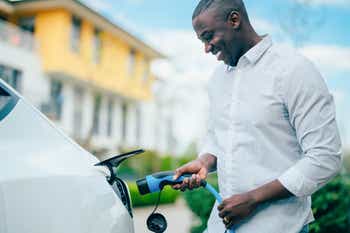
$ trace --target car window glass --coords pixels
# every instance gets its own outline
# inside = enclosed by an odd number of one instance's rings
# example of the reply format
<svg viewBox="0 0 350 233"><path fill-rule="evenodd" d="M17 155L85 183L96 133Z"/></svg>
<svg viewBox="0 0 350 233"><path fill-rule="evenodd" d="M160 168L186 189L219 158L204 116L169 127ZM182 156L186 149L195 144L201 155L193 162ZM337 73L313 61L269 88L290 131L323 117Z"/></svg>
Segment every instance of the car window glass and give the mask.
<svg viewBox="0 0 350 233"><path fill-rule="evenodd" d="M10 101L11 97L4 89L0 87L0 112L3 109L6 104Z"/></svg>

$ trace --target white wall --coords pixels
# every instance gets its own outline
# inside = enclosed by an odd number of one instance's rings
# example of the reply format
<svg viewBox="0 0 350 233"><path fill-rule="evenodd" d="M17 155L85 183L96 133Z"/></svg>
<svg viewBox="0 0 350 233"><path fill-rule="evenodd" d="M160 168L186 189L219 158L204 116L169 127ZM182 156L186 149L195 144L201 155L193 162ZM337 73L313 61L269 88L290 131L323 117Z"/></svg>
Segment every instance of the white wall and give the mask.
<svg viewBox="0 0 350 233"><path fill-rule="evenodd" d="M141 118L141 140L140 145L142 148L149 149L155 149L157 144L156 132L157 124L159 124L159 122L157 122L156 107L154 101L150 101L148 102L141 102L140 104Z"/></svg>
<svg viewBox="0 0 350 233"><path fill-rule="evenodd" d="M37 107L40 108L41 104L46 100L49 93L49 86L41 67L40 58L33 52L17 47L15 47L5 42L0 41L0 64L6 65L19 70L22 72L22 87L21 94L29 100Z"/></svg>

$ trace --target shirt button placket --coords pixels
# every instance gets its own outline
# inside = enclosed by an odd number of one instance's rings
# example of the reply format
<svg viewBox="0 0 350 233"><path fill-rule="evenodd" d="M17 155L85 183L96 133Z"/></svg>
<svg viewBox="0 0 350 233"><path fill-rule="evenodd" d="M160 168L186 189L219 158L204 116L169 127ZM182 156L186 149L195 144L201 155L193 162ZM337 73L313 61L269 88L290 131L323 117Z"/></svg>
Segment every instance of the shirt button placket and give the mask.
<svg viewBox="0 0 350 233"><path fill-rule="evenodd" d="M230 121L229 134L228 132L229 138L229 151L230 157L228 163L227 161L228 167L227 166L228 171L232 171L232 173L230 174L228 183L230 188L227 190L230 194L230 195L234 194L233 191L234 189L235 191L235 187L239 181L237 175L235 175L238 169L238 166L236 158L237 154L233 154L235 150L236 145L236 138L238 137L236 133L237 129L235 127L237 123L238 119L239 109L239 98L238 92L239 88L239 84L241 73L238 67L235 71L234 76L234 80L232 90L231 106L230 111Z"/></svg>

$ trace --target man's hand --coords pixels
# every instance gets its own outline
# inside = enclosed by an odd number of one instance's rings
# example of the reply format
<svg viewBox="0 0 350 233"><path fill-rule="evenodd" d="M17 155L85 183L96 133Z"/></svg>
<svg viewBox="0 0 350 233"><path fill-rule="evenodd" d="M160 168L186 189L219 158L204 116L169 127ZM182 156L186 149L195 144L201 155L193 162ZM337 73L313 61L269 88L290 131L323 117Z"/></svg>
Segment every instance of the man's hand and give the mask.
<svg viewBox="0 0 350 233"><path fill-rule="evenodd" d="M187 188L191 190L194 188L198 188L200 186L201 180L205 180L207 176L208 172L208 170L206 166L205 166L203 162L197 159L197 160L192 161L179 168L175 170L174 180L181 176L182 174L189 173L193 173L192 177L190 178L185 178L182 184L178 184L171 186L175 189L180 189L181 191L185 191L186 189Z"/></svg>
<svg viewBox="0 0 350 233"><path fill-rule="evenodd" d="M219 213L219 217L223 218L223 221L227 229L233 225L236 224L252 214L259 204L291 197L293 196L278 180L274 180L264 185L246 193L231 196L230 198L223 200L222 204L218 206Z"/></svg>
<svg viewBox="0 0 350 233"><path fill-rule="evenodd" d="M174 180L181 176L182 174L189 173L193 174L191 178L185 178L182 184L173 185L172 187L175 189L181 189L179 190L184 191L187 189L191 189L200 187L201 181L206 179L209 171L213 168L212 167L216 166L216 157L210 154L205 154L199 158L190 162L179 168L175 170Z"/></svg>
<svg viewBox="0 0 350 233"><path fill-rule="evenodd" d="M243 194L235 195L231 196L231 197L224 200L223 201L218 207L219 213L219 217L221 217L227 229L231 228L234 224L236 224L244 219L248 217L253 213L257 206L257 202L251 193L248 192Z"/></svg>

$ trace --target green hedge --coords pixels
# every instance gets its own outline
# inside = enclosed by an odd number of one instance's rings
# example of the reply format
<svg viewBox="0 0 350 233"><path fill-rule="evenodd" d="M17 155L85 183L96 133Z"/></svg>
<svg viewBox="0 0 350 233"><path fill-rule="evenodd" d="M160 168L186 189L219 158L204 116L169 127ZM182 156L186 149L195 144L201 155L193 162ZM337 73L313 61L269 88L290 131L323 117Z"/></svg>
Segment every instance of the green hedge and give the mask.
<svg viewBox="0 0 350 233"><path fill-rule="evenodd" d="M158 198L158 193L148 194L144 195L140 195L138 191L137 186L135 182L128 182L128 186L129 188L133 206L134 207L150 206L155 205L156 202ZM180 193L179 192L174 190L170 187L165 187L161 194L160 203L161 204L170 204L175 202Z"/></svg>
<svg viewBox="0 0 350 233"><path fill-rule="evenodd" d="M210 192L202 188L191 191L187 191L183 193L183 195L188 206L195 215L199 218L200 222L198 225L195 225L191 227L191 233L201 233L205 229L207 225L207 221L210 215L211 210L213 205L215 201L215 199ZM210 175L207 180L214 188L218 189L217 179L216 175Z"/></svg>
<svg viewBox="0 0 350 233"><path fill-rule="evenodd" d="M345 175L341 176L338 176L312 196L313 203L312 208L316 220L310 226L310 233L350 233L350 179L349 175ZM205 228L214 202L214 198L208 191L201 189L193 191L185 192L184 195L186 202L192 211L200 220L200 224L192 227L191 229L191 233L201 233ZM209 181L213 186L217 188L217 184L215 177L211 177Z"/></svg>
<svg viewBox="0 0 350 233"><path fill-rule="evenodd" d="M349 175L344 175L337 177L323 188L316 192L312 197L313 202L312 207L313 211L316 221L310 225L310 233L350 233L350 226L349 222L350 218L350 179Z"/></svg>

